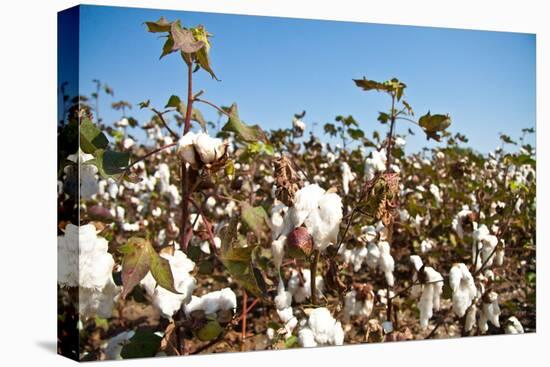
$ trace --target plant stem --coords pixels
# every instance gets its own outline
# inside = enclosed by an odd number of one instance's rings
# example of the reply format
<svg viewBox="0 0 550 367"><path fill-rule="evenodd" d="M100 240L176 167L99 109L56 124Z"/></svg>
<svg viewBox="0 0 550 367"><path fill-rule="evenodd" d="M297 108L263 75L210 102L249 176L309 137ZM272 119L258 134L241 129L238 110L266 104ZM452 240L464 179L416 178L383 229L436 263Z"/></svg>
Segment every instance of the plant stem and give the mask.
<svg viewBox="0 0 550 367"><path fill-rule="evenodd" d="M181 210L181 234L180 243L182 251L187 251L187 242L185 234L187 233L187 227L189 219L189 211L188 204L191 193L188 189L189 187L189 173L186 166L186 164L182 159L181 166L181 189L182 193ZM192 90L192 62L188 62L187 65L188 70L187 74L188 78L187 85L187 107L185 119L183 136L190 130L193 97Z"/></svg>
<svg viewBox="0 0 550 367"><path fill-rule="evenodd" d="M386 170L389 174L391 163L391 152L393 144L393 138L394 126L396 121L395 108L395 95L393 92L392 95L391 116L390 130L388 134L388 139L386 157Z"/></svg>
<svg viewBox="0 0 550 367"><path fill-rule="evenodd" d="M241 344L241 351L243 351L245 347L246 332L247 320L248 307L247 306L248 300L248 296L246 290L243 289L243 293L242 318L242 323Z"/></svg>
<svg viewBox="0 0 550 367"><path fill-rule="evenodd" d="M312 260L310 266L310 276L311 296L311 300L313 305L316 305L318 300L317 301L316 282L317 268L320 256L320 251L318 250L314 250L314 252L312 256Z"/></svg>
<svg viewBox="0 0 550 367"><path fill-rule="evenodd" d="M195 103L196 102L200 102L208 105L212 107L222 114L227 116L230 117L230 115L229 113L213 103L209 101L199 98L194 98Z"/></svg>
<svg viewBox="0 0 550 367"><path fill-rule="evenodd" d="M157 153L161 151L177 145L177 143L173 143L169 144L154 150L150 152L139 158L130 164L126 169L127 170L128 170L134 165Z"/></svg>
<svg viewBox="0 0 550 367"><path fill-rule="evenodd" d="M163 112L161 112L157 110L154 108L150 109L157 115L164 126L167 130L172 136L174 138L178 141L179 137L168 125L165 119L164 120ZM165 114L168 111L164 111Z"/></svg>

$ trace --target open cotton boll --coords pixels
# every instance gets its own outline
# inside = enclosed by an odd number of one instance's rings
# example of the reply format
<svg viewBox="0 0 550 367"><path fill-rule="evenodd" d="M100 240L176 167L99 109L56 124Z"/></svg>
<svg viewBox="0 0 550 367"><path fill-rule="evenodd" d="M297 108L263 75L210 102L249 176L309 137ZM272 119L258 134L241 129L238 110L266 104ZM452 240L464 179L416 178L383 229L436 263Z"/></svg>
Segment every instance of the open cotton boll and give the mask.
<svg viewBox="0 0 550 367"><path fill-rule="evenodd" d="M344 332L342 328L341 323L336 321L332 316L327 308L321 307L313 310L310 312L307 326L312 332L316 343L320 345L343 345L344 337Z"/></svg>
<svg viewBox="0 0 550 367"><path fill-rule="evenodd" d="M465 331L468 332L472 330L474 325L476 324L476 320L477 308L475 304L472 304L467 311L464 325Z"/></svg>
<svg viewBox="0 0 550 367"><path fill-rule="evenodd" d="M206 315L210 315L222 310L229 310L234 311L237 305L236 296L234 292L229 288L225 288L221 290L208 293L200 297L193 296L190 302L185 307L185 311L186 315L190 315L194 311L199 310L203 310Z"/></svg>
<svg viewBox="0 0 550 367"><path fill-rule="evenodd" d="M193 131L189 131L179 139L177 147L177 152L181 158L192 166L196 166L197 162L197 156L194 145L194 142L197 135Z"/></svg>
<svg viewBox="0 0 550 367"><path fill-rule="evenodd" d="M287 236L291 232L294 227L290 220L286 214L289 209L287 206L282 203L278 203L272 207L271 214L271 221L270 221L272 233L272 239L275 240L279 238L279 236Z"/></svg>
<svg viewBox="0 0 550 367"><path fill-rule="evenodd" d="M473 213L467 206L464 206L462 210L453 218L452 223L452 227L455 232L456 232L460 239L463 239L464 235L464 231L463 224L464 219Z"/></svg>
<svg viewBox="0 0 550 367"><path fill-rule="evenodd" d="M284 252L286 240L287 240L286 236L281 236L276 240L272 241L271 247L273 262L277 270L281 267L284 256Z"/></svg>
<svg viewBox="0 0 550 367"><path fill-rule="evenodd" d="M492 323L496 327L500 327L499 317L501 312L500 308L498 304L498 294L493 291L483 296L482 298L483 302L481 309L480 316L478 320L478 327L481 332L487 332L488 328L488 322Z"/></svg>
<svg viewBox="0 0 550 367"><path fill-rule="evenodd" d="M79 184L80 188L79 192L82 199L89 199L93 196L98 193L99 189L98 177L97 176L98 170L96 166L87 162L95 158L93 155L84 153L79 147L78 153L67 156L67 160L72 162L78 164L79 174ZM68 179L76 174L76 167L69 165L64 168L64 171Z"/></svg>
<svg viewBox="0 0 550 367"><path fill-rule="evenodd" d="M394 269L394 260L390 253L390 244L386 241L380 241L378 245L380 252L379 269L384 273L387 283L390 287L394 285L394 277L393 273Z"/></svg>
<svg viewBox="0 0 550 367"><path fill-rule="evenodd" d="M315 336L312 330L308 327L304 327L299 330L298 335L298 340L301 347L309 348L310 347L314 347L318 346L317 342L315 340Z"/></svg>
<svg viewBox="0 0 550 367"><path fill-rule="evenodd" d="M345 294L344 301L344 321L349 323L351 316L368 316L371 314L374 307L374 294L371 289L364 298L358 299L358 295L356 290L352 290Z"/></svg>
<svg viewBox="0 0 550 367"><path fill-rule="evenodd" d="M336 243L340 224L343 216L342 211L342 202L340 197L335 193L325 193L322 197L318 204L318 210L313 210L305 220L305 225L313 238L314 247L321 251L325 250L328 246Z"/></svg>
<svg viewBox="0 0 550 367"><path fill-rule="evenodd" d="M466 311L473 301L477 293L477 289L472 276L466 265L462 263L458 263L453 265L450 271L449 276L450 287L453 292L452 300L453 304L453 310L458 317L463 317Z"/></svg>
<svg viewBox="0 0 550 367"><path fill-rule="evenodd" d="M311 212L318 210L318 204L326 191L316 184L311 184L306 186L305 186L296 192L294 202L294 206L289 209L285 216L285 221L288 220L292 230L294 228L302 225Z"/></svg>
<svg viewBox="0 0 550 367"><path fill-rule="evenodd" d="M346 195L349 193L349 183L355 180L356 175L352 172L350 167L347 162L343 161L340 166L340 169L342 173L342 182L343 190Z"/></svg>
<svg viewBox="0 0 550 367"><path fill-rule="evenodd" d="M423 262L419 255L411 255L410 258L410 260L414 267L416 271L419 271L423 265Z"/></svg>
<svg viewBox="0 0 550 367"><path fill-rule="evenodd" d="M495 253L495 265L500 266L502 266L504 262L505 250L505 244L503 240L501 239L499 244L497 245L497 249Z"/></svg>
<svg viewBox="0 0 550 367"><path fill-rule="evenodd" d="M290 278L289 278L287 287L289 292L292 294L294 299L296 303L302 303L311 297L311 273L309 269L301 269L301 277L297 270L292 270ZM316 286L317 298L320 299L323 297L324 285L324 281L322 275L316 275Z"/></svg>
<svg viewBox="0 0 550 367"><path fill-rule="evenodd" d="M301 132L304 132L306 128L306 125L301 119L295 118L294 117L292 122L294 129L295 129Z"/></svg>
<svg viewBox="0 0 550 367"><path fill-rule="evenodd" d="M153 305L160 310L162 316L166 318L170 319L176 311L180 309L182 305L190 301L192 293L196 286L196 280L189 274L193 269L195 264L180 250L176 250L173 255L161 252L160 256L168 260L174 279L174 287L180 294L174 293L162 287L157 285L150 272L142 279L141 283L152 300Z"/></svg>
<svg viewBox="0 0 550 367"><path fill-rule="evenodd" d="M120 294L120 287L116 286L111 277L102 289L79 287L79 297L78 302L80 318L86 320L97 316L103 318L109 318L112 316L112 312L115 302L117 301Z"/></svg>
<svg viewBox="0 0 550 367"><path fill-rule="evenodd" d="M226 146L221 139L217 138L211 138L208 134L201 132L196 135L194 139L194 145L195 149L198 153L201 161L206 164L211 163L221 158L225 154Z"/></svg>
<svg viewBox="0 0 550 367"><path fill-rule="evenodd" d="M431 184L429 189L431 194L433 195L436 202L437 207L438 206L441 204L442 200L441 193L439 187L433 184Z"/></svg>
<svg viewBox="0 0 550 367"><path fill-rule="evenodd" d="M368 243L366 249L367 247L367 253L366 262L368 267L373 270L377 268L380 260L381 254L380 249L377 244L373 243Z"/></svg>
<svg viewBox="0 0 550 367"><path fill-rule="evenodd" d="M424 271L426 278L426 284L422 284L422 294L418 305L420 312L420 325L423 329L427 327L429 319L433 316L433 311L439 310L440 306L440 298L443 286L443 278L440 273L431 267L426 267Z"/></svg>
<svg viewBox="0 0 550 367"><path fill-rule="evenodd" d="M506 334L522 334L524 333L524 329L522 325L518 319L514 316L512 316L507 320L505 330Z"/></svg>
<svg viewBox="0 0 550 367"><path fill-rule="evenodd" d="M105 355L107 360L121 360L123 359L121 355L122 349L124 345L126 345L135 334L135 331L131 330L130 331L126 331L118 334L112 337L108 342L103 345Z"/></svg>

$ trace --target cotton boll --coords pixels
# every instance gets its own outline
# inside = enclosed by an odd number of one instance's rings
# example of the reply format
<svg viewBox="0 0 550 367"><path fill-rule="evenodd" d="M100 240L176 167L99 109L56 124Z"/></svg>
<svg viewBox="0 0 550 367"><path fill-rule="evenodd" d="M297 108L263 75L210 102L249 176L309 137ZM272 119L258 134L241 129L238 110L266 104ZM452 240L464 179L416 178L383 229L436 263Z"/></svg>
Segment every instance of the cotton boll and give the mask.
<svg viewBox="0 0 550 367"><path fill-rule="evenodd" d="M354 290L349 291L344 298L344 321L349 322L351 316L369 316L372 312L374 305L374 294L371 288L366 290L366 294L359 299L358 298L358 291Z"/></svg>
<svg viewBox="0 0 550 367"><path fill-rule="evenodd" d="M298 340L301 347L305 347L305 348L318 346L317 342L315 340L315 336L310 328L306 327L305 328L301 328L298 333Z"/></svg>
<svg viewBox="0 0 550 367"><path fill-rule="evenodd" d="M343 161L345 162L341 162L340 169L342 173L342 182L343 190L346 195L349 193L349 183L355 180L355 174L351 171L350 167L347 162Z"/></svg>
<svg viewBox="0 0 550 367"><path fill-rule="evenodd" d="M440 296L442 292L443 282L443 277L431 267L426 267L424 271L426 283L422 285L422 293L418 305L420 313L420 325L423 330L428 326L428 321L433 315L433 311L440 309Z"/></svg>
<svg viewBox="0 0 550 367"><path fill-rule="evenodd" d="M524 329L522 325L519 321L515 316L511 316L507 321L505 329L506 334L522 334L524 333Z"/></svg>
<svg viewBox="0 0 550 367"><path fill-rule="evenodd" d="M314 309L309 315L308 326L314 336L315 342L320 345L343 345L344 333L340 322L337 322L326 308L322 307Z"/></svg>
<svg viewBox="0 0 550 367"><path fill-rule="evenodd" d="M381 254L380 249L377 244L373 243L369 243L366 248L367 248L368 254L367 252L366 262L368 267L373 270L377 268L380 260Z"/></svg>
<svg viewBox="0 0 550 367"><path fill-rule="evenodd" d="M497 249L495 253L495 265L500 266L502 266L504 262L505 250L505 244L503 240L501 239L499 244L497 245Z"/></svg>
<svg viewBox="0 0 550 367"><path fill-rule="evenodd" d="M120 287L116 286L111 277L104 286L102 289L79 287L79 297L78 302L80 318L84 320L97 316L103 318L110 318L112 315L112 311L115 303L118 299L120 292Z"/></svg>
<svg viewBox="0 0 550 367"><path fill-rule="evenodd" d="M221 310L230 310L234 312L237 306L236 295L230 288L224 288L224 289L208 293L200 297L193 296L190 302L184 306L186 315L190 315L193 311L202 310L207 315L211 315Z"/></svg>
<svg viewBox="0 0 550 367"><path fill-rule="evenodd" d="M291 306L292 300L292 294L289 292L285 290L284 285L282 280L280 278L279 282L278 289L277 297L276 295L274 302L277 309L281 310Z"/></svg>
<svg viewBox="0 0 550 367"><path fill-rule="evenodd" d="M188 303L191 299L192 293L196 286L196 280L189 274L193 269L195 265L182 251L176 250L173 255L161 252L160 256L168 260L174 279L174 287L180 294L174 293L160 286L157 286L149 272L141 282L147 292L152 299L153 305L160 310L162 316L166 318L170 319L176 311L180 309L182 305Z"/></svg>
<svg viewBox="0 0 550 367"><path fill-rule="evenodd" d="M302 303L311 297L311 273L309 269L301 269L301 277L297 270L292 270L292 272L288 282L288 291L292 294L294 299L296 303ZM324 281L322 275L316 275L316 286L317 298L322 298L324 289Z"/></svg>
<svg viewBox="0 0 550 367"><path fill-rule="evenodd" d="M343 216L342 211L342 202L340 197L335 193L324 194L318 205L318 210L313 210L305 220L305 224L313 239L314 247L322 252L328 246L336 243L340 224Z"/></svg>
<svg viewBox="0 0 550 367"><path fill-rule="evenodd" d="M441 204L442 200L441 193L439 187L433 184L431 184L430 187L430 193L433 195L436 202L437 207L438 206Z"/></svg>
<svg viewBox="0 0 550 367"><path fill-rule="evenodd" d="M179 139L177 148L177 152L182 159L186 162L192 166L196 166L198 158L194 146L194 142L197 136L194 132L188 131L183 137Z"/></svg>
<svg viewBox="0 0 550 367"><path fill-rule="evenodd" d="M216 204L216 200L213 196L209 196L207 200L206 201L206 205L209 209L213 209L214 208Z"/></svg>
<svg viewBox="0 0 550 367"><path fill-rule="evenodd" d="M283 260L284 254L284 250L286 242L286 236L281 236L276 240L272 241L271 247L273 262L276 268L276 269L280 269Z"/></svg>
<svg viewBox="0 0 550 367"><path fill-rule="evenodd" d="M477 308L475 304L474 304L469 307L469 308L466 314L465 325L465 331L468 332L472 330L474 325L475 325L476 321Z"/></svg>
<svg viewBox="0 0 550 367"><path fill-rule="evenodd" d="M292 229L302 225L311 212L318 210L318 205L325 192L321 187L316 184L310 184L297 191L295 195L295 201L294 206L290 208L286 216L288 216L292 225Z"/></svg>
<svg viewBox="0 0 550 367"><path fill-rule="evenodd" d="M421 253L425 253L431 250L434 246L434 244L432 240L430 239L426 239L422 241L420 245L420 249Z"/></svg>
<svg viewBox="0 0 550 367"><path fill-rule="evenodd" d="M463 317L466 311L476 296L477 290L472 276L465 264L461 263L458 264L454 264L450 271L449 276L450 286L453 292L452 300L453 304L453 310L458 317Z"/></svg>
<svg viewBox="0 0 550 367"><path fill-rule="evenodd" d="M107 360L121 360L123 359L121 355L122 349L125 344L129 343L130 339L135 335L135 331L131 330L120 333L113 337L103 346L105 355Z"/></svg>
<svg viewBox="0 0 550 367"><path fill-rule="evenodd" d="M226 147L221 139L217 138L211 138L208 134L200 132L202 133L197 134L194 140L194 145L195 149L198 153L202 162L206 164L211 163L221 158L225 153Z"/></svg>
<svg viewBox="0 0 550 367"><path fill-rule="evenodd" d="M423 261L421 259L418 255L411 255L410 258L410 260L414 267L416 271L419 271L423 265Z"/></svg>
<svg viewBox="0 0 550 367"><path fill-rule="evenodd" d="M306 128L306 125L301 119L295 118L294 117L292 122L294 129L295 129L300 132L304 132Z"/></svg>
<svg viewBox="0 0 550 367"><path fill-rule="evenodd" d="M386 241L381 241L378 245L380 252L379 269L384 273L387 283L391 288L394 284L394 277L393 273L394 269L394 260L390 253L390 244Z"/></svg>

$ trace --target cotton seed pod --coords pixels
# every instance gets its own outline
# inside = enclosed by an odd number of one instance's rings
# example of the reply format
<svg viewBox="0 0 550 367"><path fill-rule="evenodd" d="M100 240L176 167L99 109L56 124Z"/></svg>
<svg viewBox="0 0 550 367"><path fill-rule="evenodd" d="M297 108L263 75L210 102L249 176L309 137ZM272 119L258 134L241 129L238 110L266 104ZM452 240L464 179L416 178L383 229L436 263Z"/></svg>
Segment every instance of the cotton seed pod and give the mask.
<svg viewBox="0 0 550 367"><path fill-rule="evenodd" d="M293 258L298 258L302 259L307 257L311 254L313 247L313 241L311 236L308 231L305 227L297 227L288 235L287 240L287 244L289 251L289 255Z"/></svg>

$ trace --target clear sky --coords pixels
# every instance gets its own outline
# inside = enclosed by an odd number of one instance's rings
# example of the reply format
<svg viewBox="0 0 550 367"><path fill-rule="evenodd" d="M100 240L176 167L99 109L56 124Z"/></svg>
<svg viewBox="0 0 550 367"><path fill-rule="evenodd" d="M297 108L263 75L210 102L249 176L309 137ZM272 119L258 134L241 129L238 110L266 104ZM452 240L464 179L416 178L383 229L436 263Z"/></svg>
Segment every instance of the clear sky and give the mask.
<svg viewBox="0 0 550 367"><path fill-rule="evenodd" d="M503 132L517 138L522 127L535 127L536 111L535 100L535 35L526 34L296 19L126 8L83 6L81 10L80 49L80 93L89 95L94 89L93 78L109 84L115 91L115 99L103 97L100 111L105 122L113 122L121 116L109 108L111 102L123 99L135 105L130 114L144 124L151 114L140 110L136 104L150 98L152 106L162 108L171 94L186 95L185 65L176 53L159 60L163 40L156 34L148 33L143 23L163 16L170 20L181 19L183 26L204 25L213 36L211 54L213 68L222 82L217 82L202 70L194 75L195 88L205 90L204 98L223 106L237 101L241 118L248 123L258 123L265 129L289 127L294 113L307 110L305 120L310 130L314 122L318 124L315 131L321 134L323 123L334 121L336 114L353 115L366 131L381 127L376 120L378 111L389 109L389 97L361 91L352 82L352 78L367 78L381 81L396 77L407 84L406 98L419 116L429 109L435 113L449 113L453 120L452 131L458 131L467 135L473 148L485 153L499 145L498 133ZM425 138L418 134L408 140L407 151L415 151L427 144ZM201 104L200 109L208 120L216 121L217 114ZM402 132L410 126L403 122L397 129Z"/></svg>

